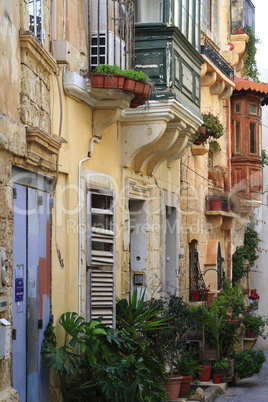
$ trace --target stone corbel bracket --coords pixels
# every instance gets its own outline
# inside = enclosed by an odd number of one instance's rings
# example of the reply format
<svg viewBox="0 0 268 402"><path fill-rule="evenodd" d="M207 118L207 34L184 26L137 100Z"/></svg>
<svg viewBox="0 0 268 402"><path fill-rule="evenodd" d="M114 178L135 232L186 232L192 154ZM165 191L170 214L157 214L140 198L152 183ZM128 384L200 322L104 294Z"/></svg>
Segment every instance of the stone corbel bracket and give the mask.
<svg viewBox="0 0 268 402"><path fill-rule="evenodd" d="M27 126L26 129L27 153L27 158L26 160L29 165L34 166L53 173L56 171L57 156L59 152L61 146L61 142L42 132L39 128L35 127L31 127Z"/></svg>
<svg viewBox="0 0 268 402"><path fill-rule="evenodd" d="M149 108L126 109L122 114L121 120L122 144L122 163L123 167L129 168L131 165L136 172L143 172L149 175L153 175L155 171L164 161L168 161L168 165L182 157L193 140L193 136L202 123L201 119L191 113L175 100L163 101L149 101Z"/></svg>
<svg viewBox="0 0 268 402"><path fill-rule="evenodd" d="M129 108L133 95L133 94L125 92L121 90L113 89L105 89L91 88L89 79L86 79L80 75L74 72L67 71L64 76L64 88L67 94L74 99L86 104L93 109L93 135L101 138L103 131L108 127L118 121L123 110Z"/></svg>
<svg viewBox="0 0 268 402"><path fill-rule="evenodd" d="M204 87L209 87L211 95L217 95L221 99L227 99L231 97L235 86L234 82L230 79L215 66L210 59L203 55L206 62L202 65L201 74L201 85Z"/></svg>
<svg viewBox="0 0 268 402"><path fill-rule="evenodd" d="M243 61L246 49L246 46L249 40L249 36L246 34L234 34L236 35L231 35L231 37L230 42L234 45L234 49L232 51L232 57L231 64L235 69L236 73L242 70L244 65L244 61Z"/></svg>

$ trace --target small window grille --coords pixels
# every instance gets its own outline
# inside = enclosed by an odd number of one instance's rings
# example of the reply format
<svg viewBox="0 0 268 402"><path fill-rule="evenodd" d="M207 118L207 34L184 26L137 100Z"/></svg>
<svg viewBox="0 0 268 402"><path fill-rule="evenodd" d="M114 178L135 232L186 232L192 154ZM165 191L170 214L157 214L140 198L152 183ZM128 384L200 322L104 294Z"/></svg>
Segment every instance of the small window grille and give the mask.
<svg viewBox="0 0 268 402"><path fill-rule="evenodd" d="M106 37L105 33L100 33L99 36L95 35L92 36L91 43L91 67L94 67L101 64L107 64L106 49Z"/></svg>

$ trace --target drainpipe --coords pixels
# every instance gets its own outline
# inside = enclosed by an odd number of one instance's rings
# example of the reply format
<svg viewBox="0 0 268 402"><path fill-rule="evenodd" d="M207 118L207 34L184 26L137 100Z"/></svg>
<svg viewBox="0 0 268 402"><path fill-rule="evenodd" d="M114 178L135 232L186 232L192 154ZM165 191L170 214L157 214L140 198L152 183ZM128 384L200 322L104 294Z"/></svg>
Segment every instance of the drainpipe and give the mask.
<svg viewBox="0 0 268 402"><path fill-rule="evenodd" d="M81 204L82 198L81 179L81 175L82 163L83 163L91 159L91 157L93 150L93 146L94 142L98 143L101 142L101 138L97 137L92 137L90 140L89 152L87 157L81 160L80 160L78 168L78 315L81 315L81 303L82 271L82 230L80 229L82 222L82 209Z"/></svg>

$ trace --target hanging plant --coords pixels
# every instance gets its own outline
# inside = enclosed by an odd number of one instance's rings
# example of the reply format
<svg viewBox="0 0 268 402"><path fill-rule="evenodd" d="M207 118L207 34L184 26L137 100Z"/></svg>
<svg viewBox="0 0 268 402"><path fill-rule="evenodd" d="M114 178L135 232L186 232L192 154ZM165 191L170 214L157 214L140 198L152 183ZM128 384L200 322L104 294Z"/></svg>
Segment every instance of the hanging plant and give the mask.
<svg viewBox="0 0 268 402"><path fill-rule="evenodd" d="M198 145L206 143L209 139L209 143L210 151L214 151L219 152L221 149L220 145L217 140L219 138L224 135L224 128L219 119L218 116L216 116L211 113L204 113L202 115L204 123L203 124L200 128L199 130L194 137L195 141L194 142L195 145ZM206 137L203 136L203 130L205 126Z"/></svg>

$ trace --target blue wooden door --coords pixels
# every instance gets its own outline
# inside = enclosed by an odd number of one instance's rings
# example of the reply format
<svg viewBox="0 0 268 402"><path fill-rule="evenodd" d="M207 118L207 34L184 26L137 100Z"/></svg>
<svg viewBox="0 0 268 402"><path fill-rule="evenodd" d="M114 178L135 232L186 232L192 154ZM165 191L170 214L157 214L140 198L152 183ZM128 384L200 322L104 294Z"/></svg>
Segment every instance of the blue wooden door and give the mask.
<svg viewBox="0 0 268 402"><path fill-rule="evenodd" d="M22 402L26 401L26 328L27 306L26 284L27 276L27 260L26 256L27 252L26 219L26 194L27 190L26 187L17 185L13 187L16 195L14 201L14 227L13 250L13 256L14 260L13 269L13 332L14 336L13 345L13 387L18 390L20 401Z"/></svg>
<svg viewBox="0 0 268 402"><path fill-rule="evenodd" d="M45 402L49 401L49 372L41 356L41 347L45 330L49 321L50 313L50 221L49 194L43 191L18 185L14 185L18 192L14 201L15 214L14 229L14 255L17 255L17 261L20 261L21 249L25 246L26 267L23 284L25 284L24 297L25 308L24 319L20 319L17 310L19 303L16 299L16 283L13 299L14 328L16 329L17 335L13 342L13 368L14 388L19 390L20 397L20 401L37 402ZM17 216L16 206L21 204L25 206L24 220ZM24 378L19 378L19 375L21 362L20 358L23 358L23 365L25 372ZM23 327L22 332L27 335L21 338L19 332L19 328L15 328L15 323L19 323ZM19 356L22 349L25 351L23 356ZM22 235L26 235L22 242ZM13 265L15 271L17 263ZM16 275L14 275L14 281L16 281Z"/></svg>

